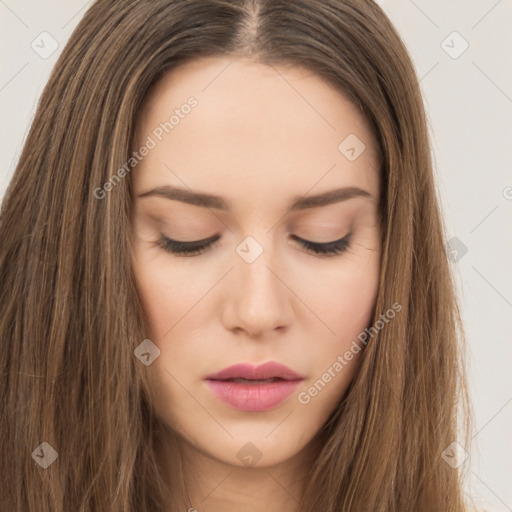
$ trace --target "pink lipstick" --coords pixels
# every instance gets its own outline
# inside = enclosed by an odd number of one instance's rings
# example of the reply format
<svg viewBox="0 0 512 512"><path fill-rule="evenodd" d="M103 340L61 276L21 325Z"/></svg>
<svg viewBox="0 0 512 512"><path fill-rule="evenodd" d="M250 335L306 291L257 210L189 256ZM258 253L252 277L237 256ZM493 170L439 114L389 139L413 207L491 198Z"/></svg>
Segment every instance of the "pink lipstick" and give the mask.
<svg viewBox="0 0 512 512"><path fill-rule="evenodd" d="M266 411L274 408L290 396L304 378L299 374L285 366L276 362L268 362L258 366L245 363L233 365L217 373L208 375L205 379L213 393L223 402L239 410L251 412L257 412Z"/></svg>

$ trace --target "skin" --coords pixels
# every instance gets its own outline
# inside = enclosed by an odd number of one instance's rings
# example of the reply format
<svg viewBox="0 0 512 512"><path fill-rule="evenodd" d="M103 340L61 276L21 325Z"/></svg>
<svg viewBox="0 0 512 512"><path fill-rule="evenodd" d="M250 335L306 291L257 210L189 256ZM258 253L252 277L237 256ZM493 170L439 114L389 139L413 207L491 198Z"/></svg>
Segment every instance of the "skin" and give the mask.
<svg viewBox="0 0 512 512"><path fill-rule="evenodd" d="M152 89L136 123L137 149L156 128L193 95L199 103L133 169L133 266L151 331L146 336L160 349L160 354L148 368L157 413L168 430L158 437L164 473L173 492L181 491L178 478L182 477L190 493L183 510L214 512L280 510L284 512L297 511L307 469L325 441L318 432L339 403L357 370L362 350L306 404L300 403L297 396L312 386L370 323L377 296L381 250L381 227L378 222L379 162L371 130L358 110L346 97L307 70L294 67L272 67L245 60L210 57L192 61L168 73ZM273 409L263 412L243 412L220 402L204 382L205 376L239 362L258 364L274 359L306 377L293 395ZM158 196L138 197L143 193L164 184L223 197L230 207L227 211L196 206ZM371 197L354 197L330 205L289 212L291 200L349 186L365 189ZM162 235L181 241L199 241L220 234L219 242L198 256L172 255L157 244ZM336 256L310 254L292 235L318 243L335 241L352 232L349 250ZM355 134L367 147L357 159L351 162L337 148L349 134ZM235 250L250 235L264 251L249 264ZM249 467L236 454L250 441L262 457ZM178 454L183 458L183 467L178 467Z"/></svg>

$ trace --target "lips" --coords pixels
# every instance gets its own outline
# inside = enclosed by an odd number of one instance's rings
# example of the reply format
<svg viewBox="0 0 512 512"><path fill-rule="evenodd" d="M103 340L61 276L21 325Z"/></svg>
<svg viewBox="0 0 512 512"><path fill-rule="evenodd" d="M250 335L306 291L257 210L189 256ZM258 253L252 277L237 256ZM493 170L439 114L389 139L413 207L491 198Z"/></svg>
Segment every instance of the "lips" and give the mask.
<svg viewBox="0 0 512 512"><path fill-rule="evenodd" d="M249 412L261 412L273 409L289 397L304 378L289 368L279 363L269 362L258 366L247 364L239 364L231 366L219 372L207 376L205 380L213 394L222 402L236 409Z"/></svg>
<svg viewBox="0 0 512 512"><path fill-rule="evenodd" d="M238 364L228 367L221 371L207 376L206 379L211 380L228 380L233 379L258 380L277 379L290 381L303 379L303 377L289 368L277 362L268 362L258 366L245 363Z"/></svg>

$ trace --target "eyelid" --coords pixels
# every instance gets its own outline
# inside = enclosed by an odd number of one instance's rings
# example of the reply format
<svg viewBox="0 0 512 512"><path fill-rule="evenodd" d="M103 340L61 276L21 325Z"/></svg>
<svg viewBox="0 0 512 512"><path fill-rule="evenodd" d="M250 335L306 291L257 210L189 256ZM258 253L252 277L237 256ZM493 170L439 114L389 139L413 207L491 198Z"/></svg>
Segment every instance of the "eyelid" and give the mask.
<svg viewBox="0 0 512 512"><path fill-rule="evenodd" d="M333 241L320 243L302 239L302 238L292 235L293 238L299 241L306 251L312 253L316 256L325 257L331 257L339 255L347 251L351 245L352 231L350 233L339 239Z"/></svg>
<svg viewBox="0 0 512 512"><path fill-rule="evenodd" d="M291 235L291 237L295 240L302 242L304 242L316 245L333 245L339 243L341 243L348 240L351 234L350 233L338 239L333 241L323 242L318 242L304 239L295 235Z"/></svg>
<svg viewBox="0 0 512 512"><path fill-rule="evenodd" d="M211 237L197 241L184 242L175 240L161 234L159 240L155 243L167 252L177 256L188 257L194 256L198 253L200 254L206 250L209 250L217 242L221 235L215 235Z"/></svg>
<svg viewBox="0 0 512 512"><path fill-rule="evenodd" d="M221 235L214 235L214 236L198 240L188 241L182 241L171 239L173 238L166 237L168 240L174 243L178 243L185 246L195 246L200 244L202 245L206 243L212 243L219 239Z"/></svg>

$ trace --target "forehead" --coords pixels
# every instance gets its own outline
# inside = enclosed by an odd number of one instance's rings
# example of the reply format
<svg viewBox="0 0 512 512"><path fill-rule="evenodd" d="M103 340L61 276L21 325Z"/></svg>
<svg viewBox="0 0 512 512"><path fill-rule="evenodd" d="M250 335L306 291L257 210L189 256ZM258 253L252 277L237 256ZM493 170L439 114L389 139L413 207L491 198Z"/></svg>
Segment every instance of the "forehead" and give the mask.
<svg viewBox="0 0 512 512"><path fill-rule="evenodd" d="M133 177L138 190L160 182L193 188L217 190L220 183L227 194L237 192L241 187L257 189L266 184L275 195L281 189L305 193L321 179L320 191L329 186L348 185L364 186L376 194L378 187L378 159L376 143L366 120L348 98L306 68L270 66L247 60L207 57L186 63L166 74L150 91L137 120L136 132L137 148L151 136L156 145L142 161ZM361 153L355 160L348 158L346 151L351 146ZM197 102L193 108L181 109L192 96ZM161 129L174 113L173 128Z"/></svg>

